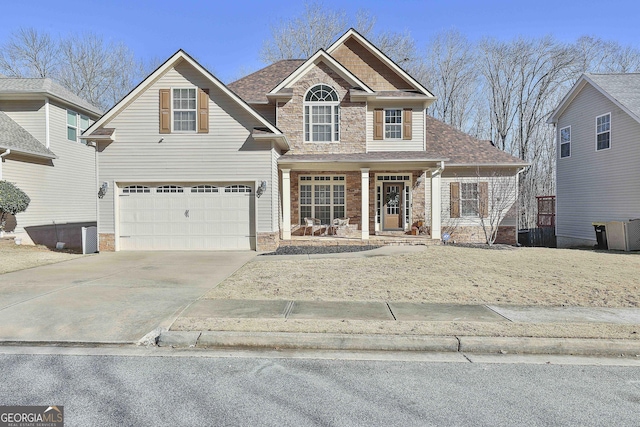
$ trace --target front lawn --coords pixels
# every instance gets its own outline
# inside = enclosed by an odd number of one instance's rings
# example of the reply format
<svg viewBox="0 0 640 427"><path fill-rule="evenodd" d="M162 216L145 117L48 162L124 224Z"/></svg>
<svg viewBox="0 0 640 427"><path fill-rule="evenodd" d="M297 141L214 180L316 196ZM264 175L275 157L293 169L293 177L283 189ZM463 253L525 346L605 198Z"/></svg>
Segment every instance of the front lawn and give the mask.
<svg viewBox="0 0 640 427"><path fill-rule="evenodd" d="M540 248L510 248L499 250L450 246L427 246L423 252L402 255L364 258L283 260L274 255L272 261L251 262L207 294L206 298L320 300L388 301L406 301L436 303L481 304L496 304L603 307L640 307L640 254Z"/></svg>

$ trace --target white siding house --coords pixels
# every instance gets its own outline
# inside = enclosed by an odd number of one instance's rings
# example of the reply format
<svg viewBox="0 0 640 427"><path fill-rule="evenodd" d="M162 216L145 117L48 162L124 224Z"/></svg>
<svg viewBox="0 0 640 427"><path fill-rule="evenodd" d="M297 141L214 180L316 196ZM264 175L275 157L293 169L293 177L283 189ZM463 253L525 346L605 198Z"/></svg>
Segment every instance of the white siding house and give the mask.
<svg viewBox="0 0 640 427"><path fill-rule="evenodd" d="M0 165L0 179L14 183L30 197L31 203L26 211L9 220L5 227L10 236L20 237L26 243L37 243L55 247L57 242L64 242L69 247L81 247L81 227L96 224L96 198L95 149L83 143L79 136L100 114L98 109L49 79L29 79L0 77L0 154L2 158Z"/></svg>
<svg viewBox="0 0 640 427"><path fill-rule="evenodd" d="M640 217L640 106L640 74L586 74L581 77L554 112L549 121L556 126L557 156L556 236L559 247L592 246L597 242L592 222L623 221Z"/></svg>

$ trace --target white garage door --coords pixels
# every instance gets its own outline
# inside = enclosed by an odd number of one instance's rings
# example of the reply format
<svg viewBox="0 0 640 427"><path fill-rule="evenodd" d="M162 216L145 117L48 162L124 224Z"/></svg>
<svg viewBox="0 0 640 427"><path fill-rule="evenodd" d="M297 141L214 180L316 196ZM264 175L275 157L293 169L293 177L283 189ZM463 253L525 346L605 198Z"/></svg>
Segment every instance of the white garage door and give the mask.
<svg viewBox="0 0 640 427"><path fill-rule="evenodd" d="M252 250L253 228L254 197L249 186L236 184L224 186L208 184L195 186L163 185L156 186L140 185L123 186L119 195L120 224L119 237L120 250Z"/></svg>

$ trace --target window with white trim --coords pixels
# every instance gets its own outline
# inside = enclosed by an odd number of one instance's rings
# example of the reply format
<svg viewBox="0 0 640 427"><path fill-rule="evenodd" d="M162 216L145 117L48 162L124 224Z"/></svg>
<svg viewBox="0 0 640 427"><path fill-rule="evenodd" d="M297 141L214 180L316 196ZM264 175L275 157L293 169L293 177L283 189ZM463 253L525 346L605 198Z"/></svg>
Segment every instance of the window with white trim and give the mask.
<svg viewBox="0 0 640 427"><path fill-rule="evenodd" d="M156 193L183 193L184 191L183 187L174 185L164 185L166 186L161 186L156 188Z"/></svg>
<svg viewBox="0 0 640 427"><path fill-rule="evenodd" d="M560 129L560 158L570 157L571 153L571 126Z"/></svg>
<svg viewBox="0 0 640 427"><path fill-rule="evenodd" d="M252 191L251 187L244 185L229 185L224 188L225 193L251 193Z"/></svg>
<svg viewBox="0 0 640 427"><path fill-rule="evenodd" d="M477 216L479 211L478 208L478 183L466 183L462 182L461 185L460 200L460 204L461 212L462 216Z"/></svg>
<svg viewBox="0 0 640 427"><path fill-rule="evenodd" d="M300 224L304 226L304 218L318 218L323 225L330 225L334 218L346 218L346 203L345 180L345 176L332 176L325 175L321 176L300 176L299 194Z"/></svg>
<svg viewBox="0 0 640 427"><path fill-rule="evenodd" d="M304 128L305 142L338 142L340 138L339 113L339 98L337 93L331 86L320 84L313 87L306 93L304 101Z"/></svg>
<svg viewBox="0 0 640 427"><path fill-rule="evenodd" d="M122 193L124 194L143 193L150 193L150 188L146 186L134 185L130 185L132 186L127 186L122 189Z"/></svg>
<svg viewBox="0 0 640 427"><path fill-rule="evenodd" d="M384 111L385 115L385 139L402 139L402 109L387 109Z"/></svg>
<svg viewBox="0 0 640 427"><path fill-rule="evenodd" d="M210 185L201 185L197 186L191 187L191 193L218 193L218 188L214 186Z"/></svg>
<svg viewBox="0 0 640 427"><path fill-rule="evenodd" d="M173 96L173 131L185 131L196 132L196 127L197 106L196 97L196 88L176 88L172 90Z"/></svg>
<svg viewBox="0 0 640 427"><path fill-rule="evenodd" d="M67 136L68 140L78 142L80 136L89 126L89 117L75 112L71 110L67 110Z"/></svg>
<svg viewBox="0 0 640 427"><path fill-rule="evenodd" d="M604 115L596 117L596 150L602 150L610 148L611 119L610 113Z"/></svg>

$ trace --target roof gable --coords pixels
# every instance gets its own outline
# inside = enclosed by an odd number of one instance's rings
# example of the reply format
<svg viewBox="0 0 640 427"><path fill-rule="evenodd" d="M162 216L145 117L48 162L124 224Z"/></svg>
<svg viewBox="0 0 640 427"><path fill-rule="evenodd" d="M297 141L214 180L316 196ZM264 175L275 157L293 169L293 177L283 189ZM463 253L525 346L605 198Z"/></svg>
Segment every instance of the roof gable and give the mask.
<svg viewBox="0 0 640 427"><path fill-rule="evenodd" d="M353 86L360 88L367 93L374 93L374 91L341 64L328 54L322 48L319 51L302 64L292 73L268 93L273 96L282 90L290 87L293 85L316 65L322 62L331 68Z"/></svg>
<svg viewBox="0 0 640 427"><path fill-rule="evenodd" d="M571 89L565 96L547 121L547 123L556 123L566 109L587 84L591 85L604 96L619 107L635 120L640 123L640 74L636 73L620 74L594 74L584 73L578 80Z"/></svg>
<svg viewBox="0 0 640 427"><path fill-rule="evenodd" d="M244 101L183 50L179 50L166 61L145 79L120 101L82 134L85 135L90 135L96 130L107 124L150 87L154 83L164 75L168 71L184 61L190 65L201 74L222 92L228 96L242 108L246 111L265 127L275 135L282 135L281 131L269 122L252 108Z"/></svg>
<svg viewBox="0 0 640 427"><path fill-rule="evenodd" d="M351 28L327 49L328 54L334 56L340 60L349 58L353 61L356 61L375 71L379 74L392 86L396 89L404 90L408 89L412 89L430 97L435 98L435 96L381 51L355 30ZM391 87L374 88L377 90L387 90L392 89ZM399 82L405 82L404 87L397 87L402 86ZM384 70L379 69L381 64Z"/></svg>

